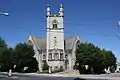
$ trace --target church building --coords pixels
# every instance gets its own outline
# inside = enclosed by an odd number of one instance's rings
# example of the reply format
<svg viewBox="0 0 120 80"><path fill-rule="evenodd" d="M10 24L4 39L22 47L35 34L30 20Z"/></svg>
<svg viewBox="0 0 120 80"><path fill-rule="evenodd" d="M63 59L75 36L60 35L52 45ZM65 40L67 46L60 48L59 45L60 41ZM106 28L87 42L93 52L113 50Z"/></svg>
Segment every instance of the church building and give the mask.
<svg viewBox="0 0 120 80"><path fill-rule="evenodd" d="M74 64L75 66L76 54L75 56L76 47L80 42L79 36L72 36L68 38L65 38L64 35L64 9L62 4L60 4L60 7L58 13L51 13L51 9L50 5L47 5L47 9L46 18L47 19L46 30L47 36L46 34L46 39L45 39L38 37L37 37L30 35L28 40L27 43L33 46L35 53L34 57L35 56L38 62L39 71L42 72L42 70L44 62L45 62L49 65L49 69L52 71L55 71L61 68L65 71L65 70L69 71L73 70Z"/></svg>

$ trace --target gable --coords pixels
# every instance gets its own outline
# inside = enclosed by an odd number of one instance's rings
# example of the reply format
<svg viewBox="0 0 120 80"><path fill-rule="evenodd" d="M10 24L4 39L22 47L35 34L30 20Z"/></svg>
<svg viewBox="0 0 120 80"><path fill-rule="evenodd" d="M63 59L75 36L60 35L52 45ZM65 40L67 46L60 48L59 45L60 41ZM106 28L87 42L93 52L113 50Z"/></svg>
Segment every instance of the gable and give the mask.
<svg viewBox="0 0 120 80"><path fill-rule="evenodd" d="M64 40L65 50L65 51L70 50L72 50L75 45L75 44L80 40L76 38L79 36L74 36L67 38ZM46 47L47 43L46 45L46 40L39 37L32 36L32 39L35 45L38 49L46 50ZM30 44L32 43L28 41L28 44Z"/></svg>

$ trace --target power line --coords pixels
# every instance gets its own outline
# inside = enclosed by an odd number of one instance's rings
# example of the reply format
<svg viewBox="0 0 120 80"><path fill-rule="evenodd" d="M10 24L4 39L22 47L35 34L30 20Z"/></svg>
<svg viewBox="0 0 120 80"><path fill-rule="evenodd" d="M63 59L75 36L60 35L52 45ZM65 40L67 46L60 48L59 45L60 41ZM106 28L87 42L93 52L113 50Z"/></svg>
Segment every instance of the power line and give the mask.
<svg viewBox="0 0 120 80"><path fill-rule="evenodd" d="M118 24L114 25L108 24L91 24L79 23L73 23L72 21L72 23L64 21L64 25L66 25L77 26L75 25L82 27L86 26L89 27L97 27L95 28L100 27L105 27L103 28L107 27L108 28L113 27L111 28L116 27L120 26ZM41 23L46 23L46 21L41 21Z"/></svg>
<svg viewBox="0 0 120 80"><path fill-rule="evenodd" d="M114 28L112 27L118 27L118 25L114 25L106 24L107 25L99 24L88 24L76 23L66 23L64 24L75 25L73 26L77 25L83 27L85 26L90 27L105 27L103 28L108 27L109 28L110 27Z"/></svg>
<svg viewBox="0 0 120 80"><path fill-rule="evenodd" d="M116 36L120 41L120 36L116 34Z"/></svg>
<svg viewBox="0 0 120 80"><path fill-rule="evenodd" d="M116 36L116 34L105 34L93 33L83 33L83 34L87 35L98 36ZM64 32L65 33L72 34L79 34L81 33L69 31L64 31L63 32L60 31L61 32L55 31L48 31L51 32L63 33ZM43 29L38 31L44 31L44 32L48 30ZM82 35L82 33L80 34Z"/></svg>

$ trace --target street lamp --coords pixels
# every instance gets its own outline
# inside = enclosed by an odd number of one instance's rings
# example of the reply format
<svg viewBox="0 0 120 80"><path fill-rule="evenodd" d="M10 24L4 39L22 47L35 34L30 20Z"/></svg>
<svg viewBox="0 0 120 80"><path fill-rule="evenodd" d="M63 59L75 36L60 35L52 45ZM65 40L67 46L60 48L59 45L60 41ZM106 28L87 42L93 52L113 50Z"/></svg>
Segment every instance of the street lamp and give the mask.
<svg viewBox="0 0 120 80"><path fill-rule="evenodd" d="M0 12L0 16L1 15L9 16L9 13L5 12L4 14L4 12Z"/></svg>

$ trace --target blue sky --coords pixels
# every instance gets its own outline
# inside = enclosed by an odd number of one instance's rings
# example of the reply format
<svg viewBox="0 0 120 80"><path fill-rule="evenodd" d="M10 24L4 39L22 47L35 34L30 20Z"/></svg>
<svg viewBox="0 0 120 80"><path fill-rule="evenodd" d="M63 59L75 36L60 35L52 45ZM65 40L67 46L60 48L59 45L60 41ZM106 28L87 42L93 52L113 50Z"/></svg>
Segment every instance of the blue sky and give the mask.
<svg viewBox="0 0 120 80"><path fill-rule="evenodd" d="M94 44L99 46L99 47L111 50L115 53L116 57L120 58L120 40L116 35L120 36L120 28L119 30L117 21L120 20L120 0L0 0L0 12L9 12L10 14L10 16L6 16L0 15L0 36L4 38L6 42L9 46L14 47L17 43L22 42L26 42L26 41L28 38L29 34L31 34L35 36L39 36L45 38L46 38L46 31L45 33L46 25L46 10L45 8L46 4L50 4L52 12L57 12L61 3L64 5L64 17L65 37L73 36L75 35L79 35L81 40L81 41L86 42L84 41L90 42Z"/></svg>

